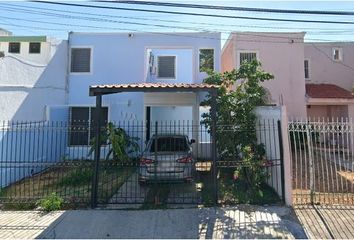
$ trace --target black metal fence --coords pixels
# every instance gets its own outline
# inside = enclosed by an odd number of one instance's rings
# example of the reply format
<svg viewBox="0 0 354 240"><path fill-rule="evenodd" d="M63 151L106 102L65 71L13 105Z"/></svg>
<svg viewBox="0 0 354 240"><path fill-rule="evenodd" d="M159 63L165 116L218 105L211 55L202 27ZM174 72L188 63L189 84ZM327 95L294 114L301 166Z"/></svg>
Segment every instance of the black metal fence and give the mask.
<svg viewBox="0 0 354 240"><path fill-rule="evenodd" d="M271 203L283 201L283 183L282 145L279 121L273 120L262 120L257 123L256 135L259 143L264 145L265 155L258 167L266 176L261 187L263 193L255 197L249 195L242 182L235 174L241 165L244 169L250 169L240 153L225 158L222 153L218 153L217 163L213 163L210 133L205 126L188 121L173 121L148 124L144 122L133 121L109 123L101 129L101 157L97 166L94 161L93 147L95 143L93 123L87 122L30 122L26 123L3 122L0 128L0 202L4 204L19 203L34 204L37 200L42 199L53 193L64 199L66 204L88 206L94 201L100 206L119 207L137 207L141 208L178 206L182 204L199 205L229 204L246 202L261 203ZM229 126L217 126L218 136L222 138L224 130L230 137L230 130L236 139L241 131L249 131ZM92 191L96 186L98 191Z"/></svg>

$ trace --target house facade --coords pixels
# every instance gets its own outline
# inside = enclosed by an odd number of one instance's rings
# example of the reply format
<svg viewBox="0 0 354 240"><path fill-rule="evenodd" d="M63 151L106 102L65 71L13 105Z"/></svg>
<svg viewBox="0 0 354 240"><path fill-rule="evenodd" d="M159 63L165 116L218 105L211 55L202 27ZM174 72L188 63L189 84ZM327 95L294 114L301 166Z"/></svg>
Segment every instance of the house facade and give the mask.
<svg viewBox="0 0 354 240"><path fill-rule="evenodd" d="M68 102L65 106L70 122L92 121L95 103L95 98L89 96L88 91L90 85L126 83L201 83L206 76L205 68L221 71L220 52L220 33L179 33L175 34L165 33L70 33L68 39L69 45ZM200 112L200 103L204 98L206 94L188 93L177 93L124 93L105 96L103 100L103 120L117 123L122 122L151 123L157 121L165 123L171 121L188 122L191 126L193 121L199 124ZM71 145L87 145L90 138L89 133L83 142L71 143ZM58 110L53 108L53 112ZM193 138L198 136L189 136Z"/></svg>
<svg viewBox="0 0 354 240"><path fill-rule="evenodd" d="M274 79L263 83L268 93L268 102L273 105L286 105L289 116L306 117L305 87L304 70L303 62L304 58L304 37L305 33L301 32L297 33L277 33L243 32L233 32L224 46L222 50L222 71L229 71L233 69L237 69L244 60L250 61L256 59L262 63L262 68L266 71L274 74Z"/></svg>
<svg viewBox="0 0 354 240"><path fill-rule="evenodd" d="M42 121L46 119L46 108L50 105L62 105L66 103L67 91L65 78L67 70L66 61L67 63L67 42L53 39L46 36L14 36L9 32L4 30L0 30L0 97L1 101L0 108L0 120L11 121Z"/></svg>
<svg viewBox="0 0 354 240"><path fill-rule="evenodd" d="M305 43L305 54L304 65L306 88L306 95L307 113L309 117L316 118L334 120L343 118L354 117L354 99L352 94L354 81L354 42L339 42L323 43Z"/></svg>
<svg viewBox="0 0 354 240"><path fill-rule="evenodd" d="M352 89L353 89L354 55L354 43L350 42L340 43L308 43L303 41L305 33L264 33L236 32L231 34L229 40L225 45L222 51L222 71L228 71L238 67L242 61L247 60L258 59L262 64L263 69L273 74L274 78L273 80L263 83L269 94L269 103L277 105L286 105L289 117L301 118L305 117L326 119L330 120L340 118L354 117L354 111Z"/></svg>

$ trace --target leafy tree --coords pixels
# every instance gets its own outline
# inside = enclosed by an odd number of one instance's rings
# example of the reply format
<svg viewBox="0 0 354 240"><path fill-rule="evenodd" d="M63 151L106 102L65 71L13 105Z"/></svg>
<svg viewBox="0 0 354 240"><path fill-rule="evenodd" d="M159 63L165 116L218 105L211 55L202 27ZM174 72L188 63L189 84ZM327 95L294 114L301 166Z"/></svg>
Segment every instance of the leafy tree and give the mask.
<svg viewBox="0 0 354 240"><path fill-rule="evenodd" d="M248 185L248 189L252 192L258 191L261 182L264 178L264 172L261 167L265 152L262 145L257 144L255 107L266 104L267 91L260 84L273 78L273 76L261 69L261 63L255 60L250 62L244 61L238 70L234 70L222 73L210 72L208 77L204 81L205 83L218 85L219 87L216 100L217 144L218 157L224 161L242 161L234 172L234 176ZM209 130L211 126L211 113L204 113L202 122ZM209 94L206 99L201 105L211 106L211 97Z"/></svg>

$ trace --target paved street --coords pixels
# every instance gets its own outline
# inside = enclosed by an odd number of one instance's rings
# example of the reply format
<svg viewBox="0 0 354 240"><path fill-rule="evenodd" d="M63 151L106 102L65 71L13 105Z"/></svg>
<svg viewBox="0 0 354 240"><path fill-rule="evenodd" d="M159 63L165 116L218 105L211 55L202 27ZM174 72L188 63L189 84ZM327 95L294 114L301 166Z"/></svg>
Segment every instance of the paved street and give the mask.
<svg viewBox="0 0 354 240"><path fill-rule="evenodd" d="M263 207L244 205L226 208L180 209L160 210L85 210L61 211L44 215L36 211L18 212L4 211L0 213L0 237L5 238L108 238L224 238L306 238L304 231L297 221L291 209L284 207Z"/></svg>

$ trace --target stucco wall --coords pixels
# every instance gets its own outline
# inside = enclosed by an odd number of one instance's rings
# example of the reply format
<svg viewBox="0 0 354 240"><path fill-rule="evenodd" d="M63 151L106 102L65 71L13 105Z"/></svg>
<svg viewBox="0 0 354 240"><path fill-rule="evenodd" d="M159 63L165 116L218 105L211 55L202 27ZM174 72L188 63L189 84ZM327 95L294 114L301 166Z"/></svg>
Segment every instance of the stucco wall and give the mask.
<svg viewBox="0 0 354 240"><path fill-rule="evenodd" d="M305 43L305 53L304 57L309 60L310 79L305 82L312 83L330 83L335 84L351 92L353 88L354 78L353 70L354 66L354 42L349 42L347 43ZM343 61L337 62L332 60L332 50L335 46L343 49Z"/></svg>
<svg viewBox="0 0 354 240"><path fill-rule="evenodd" d="M236 68L239 64L237 51L248 51L248 50L257 52L260 61L264 70L273 74L274 75L274 79L263 84L271 94L271 103L279 105L286 105L289 116L306 117L304 67L303 63L304 59L304 46L303 41L304 33L234 33L233 37L235 53L234 54L234 63ZM223 65L228 65L230 60L226 60L223 57Z"/></svg>
<svg viewBox="0 0 354 240"><path fill-rule="evenodd" d="M221 57L222 65L221 70L222 72L229 71L230 71L235 68L236 65L235 60L234 41L230 35L231 39L224 44L226 44L223 49L222 52Z"/></svg>
<svg viewBox="0 0 354 240"><path fill-rule="evenodd" d="M66 79L65 79L67 67L67 42L63 41L57 45L52 45L49 54L51 57L47 59L42 59L35 62L20 56L7 55L0 59L0 120L27 121L41 121L45 119L45 114L44 110L46 105L64 105L66 93Z"/></svg>

